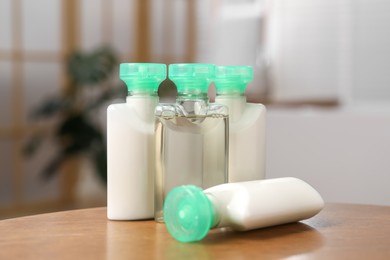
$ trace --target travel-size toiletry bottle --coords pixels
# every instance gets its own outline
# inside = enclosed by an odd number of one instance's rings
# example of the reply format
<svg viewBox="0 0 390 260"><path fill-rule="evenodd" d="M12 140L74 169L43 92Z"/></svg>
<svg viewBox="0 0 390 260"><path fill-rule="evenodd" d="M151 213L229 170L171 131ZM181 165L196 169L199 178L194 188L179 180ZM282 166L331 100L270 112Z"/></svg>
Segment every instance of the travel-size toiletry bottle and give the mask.
<svg viewBox="0 0 390 260"><path fill-rule="evenodd" d="M154 126L155 120L154 111L158 101L157 91L159 85L166 77L166 64L139 63L125 63L120 65L120 79L126 83L128 90L128 95L126 99L126 103L110 105L107 110L107 199L107 218L113 220L131 220L153 218L154 212L154 183L155 161L155 149Z"/></svg>
<svg viewBox="0 0 390 260"><path fill-rule="evenodd" d="M249 66L217 66L216 69L214 83L216 87L216 94L215 103L226 105L229 110L229 182L235 182L257 180L265 178L265 126L266 110L265 106L261 104L247 103L245 93L246 86L253 78L253 69Z"/></svg>
<svg viewBox="0 0 390 260"><path fill-rule="evenodd" d="M296 178L287 177L282 178L223 184L205 190L191 185L181 186L174 189L167 195L164 207L164 219L168 230L175 239L184 242L197 241L203 239L211 228L224 227L230 227L234 230L243 231L304 220L313 216L320 212L324 205L323 199L315 189L305 182Z"/></svg>
<svg viewBox="0 0 390 260"><path fill-rule="evenodd" d="M215 66L210 64L171 64L168 71L169 77L175 84L178 92L175 104L161 104L157 106L155 111L156 119L156 157L155 198L155 221L163 222L163 205L166 194L174 187L187 184L191 184L206 188L227 182L228 174L228 112L225 106L217 104L210 104L207 93L210 82L214 79Z"/></svg>

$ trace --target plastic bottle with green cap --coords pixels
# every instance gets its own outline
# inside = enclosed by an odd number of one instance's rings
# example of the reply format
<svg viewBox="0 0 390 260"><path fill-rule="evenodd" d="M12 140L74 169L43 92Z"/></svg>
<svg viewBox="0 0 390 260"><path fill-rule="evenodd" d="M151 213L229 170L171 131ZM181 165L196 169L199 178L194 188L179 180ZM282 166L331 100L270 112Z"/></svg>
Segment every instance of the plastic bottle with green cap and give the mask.
<svg viewBox="0 0 390 260"><path fill-rule="evenodd" d="M154 186L155 157L154 134L154 121L155 123L154 111L159 101L157 93L159 85L167 77L165 64L141 63L124 63L120 65L120 78L127 85L128 91L128 95L125 103L109 105L107 112L107 218L113 220L131 220L153 218L154 212L154 196L153 192Z"/></svg>
<svg viewBox="0 0 390 260"><path fill-rule="evenodd" d="M222 105L209 103L208 92L209 85L214 78L215 70L215 65L209 64L171 64L169 67L168 76L175 84L177 88L176 102L172 104L161 104L156 107L156 153L155 202L155 221L163 222L163 204L167 193L174 187L187 184L191 184L206 188L227 182L228 174L228 112L226 107Z"/></svg>
<svg viewBox="0 0 390 260"><path fill-rule="evenodd" d="M249 66L217 66L214 83L216 87L216 94L215 103L226 105L229 109L229 182L233 182L257 180L265 178L265 139L266 117L266 108L263 104L248 103L245 94L246 86L253 80L253 68Z"/></svg>
<svg viewBox="0 0 390 260"><path fill-rule="evenodd" d="M286 177L273 179L223 184L204 190L198 187L190 185L181 186L174 189L167 196L164 207L165 224L170 234L177 240L183 242L190 242L202 240L208 233L211 228L228 227L238 231L243 231L300 221L314 216L322 210L324 202L320 194L309 184L297 178Z"/></svg>

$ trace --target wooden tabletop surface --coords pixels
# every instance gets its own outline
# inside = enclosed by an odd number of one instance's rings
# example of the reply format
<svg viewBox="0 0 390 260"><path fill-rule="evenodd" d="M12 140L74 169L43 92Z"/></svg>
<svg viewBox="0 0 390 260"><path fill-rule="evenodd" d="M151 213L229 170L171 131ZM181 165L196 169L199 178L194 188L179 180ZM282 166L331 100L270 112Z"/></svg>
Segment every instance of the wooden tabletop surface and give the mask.
<svg viewBox="0 0 390 260"><path fill-rule="evenodd" d="M339 204L327 204L323 211L311 219L301 222L245 232L237 232L220 229L216 229L210 232L204 240L194 243L181 243L174 240L167 231L164 224L158 224L151 220L145 221L110 221L106 219L106 208L96 208L61 212L31 216L0 221L0 259L157 259L277 259L291 257L290 259L390 259L390 207L363 205Z"/></svg>

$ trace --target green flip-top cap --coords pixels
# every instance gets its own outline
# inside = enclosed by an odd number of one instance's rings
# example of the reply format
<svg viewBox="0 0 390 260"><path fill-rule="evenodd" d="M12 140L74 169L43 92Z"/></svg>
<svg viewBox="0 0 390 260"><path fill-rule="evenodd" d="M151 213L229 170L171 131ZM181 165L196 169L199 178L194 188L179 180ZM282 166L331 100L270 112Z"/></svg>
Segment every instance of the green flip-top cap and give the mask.
<svg viewBox="0 0 390 260"><path fill-rule="evenodd" d="M120 66L120 79L125 82L129 91L152 92L156 92L158 89L160 83L167 77L166 64L150 63L121 63Z"/></svg>
<svg viewBox="0 0 390 260"><path fill-rule="evenodd" d="M217 66L215 73L215 78L214 82L216 89L217 94L232 93L237 93L244 94L247 84L253 80L253 68L250 66Z"/></svg>
<svg viewBox="0 0 390 260"><path fill-rule="evenodd" d="M203 192L201 188L191 185L186 185L184 186L176 187L169 192L165 200L164 209L164 221L169 232L176 240L183 242L188 242L199 241L205 237L214 222L214 217L211 203L207 197Z"/></svg>
<svg viewBox="0 0 390 260"><path fill-rule="evenodd" d="M174 82L176 86L179 93L192 93L194 94L207 93L209 85L213 81L215 72L215 65L212 64L188 63L186 64L173 64L169 65L168 77Z"/></svg>

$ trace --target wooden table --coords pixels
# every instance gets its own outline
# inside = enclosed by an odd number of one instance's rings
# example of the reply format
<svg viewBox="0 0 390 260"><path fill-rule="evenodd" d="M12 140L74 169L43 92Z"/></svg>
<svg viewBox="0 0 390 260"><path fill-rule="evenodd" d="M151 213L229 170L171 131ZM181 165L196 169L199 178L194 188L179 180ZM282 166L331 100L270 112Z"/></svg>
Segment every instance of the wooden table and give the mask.
<svg viewBox="0 0 390 260"><path fill-rule="evenodd" d="M106 216L106 208L96 208L61 212L31 216L0 221L0 259L156 259L275 259L291 257L291 259L390 259L390 207L342 204L327 204L324 210L318 215L306 221L274 227L245 232L236 232L219 229L211 231L205 239L196 243L181 243L174 240L167 231L164 224L158 224L151 220L147 221L107 221Z"/></svg>

